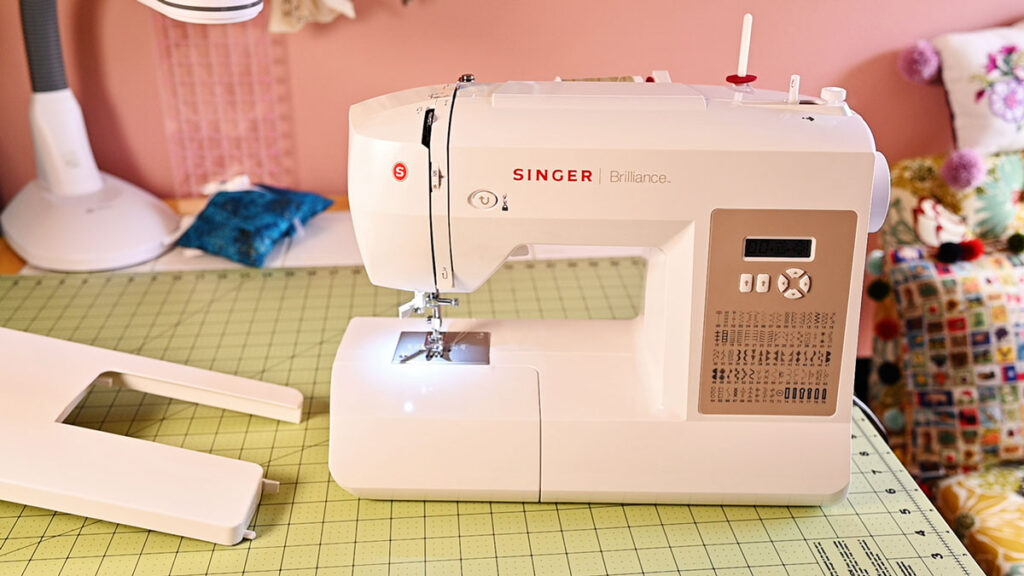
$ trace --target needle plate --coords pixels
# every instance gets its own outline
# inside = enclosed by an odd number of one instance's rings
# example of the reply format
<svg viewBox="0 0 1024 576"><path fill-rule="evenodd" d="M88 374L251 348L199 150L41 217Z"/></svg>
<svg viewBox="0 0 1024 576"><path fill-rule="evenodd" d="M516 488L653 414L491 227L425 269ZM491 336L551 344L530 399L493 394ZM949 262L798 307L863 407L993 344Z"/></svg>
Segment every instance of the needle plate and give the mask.
<svg viewBox="0 0 1024 576"><path fill-rule="evenodd" d="M427 351L427 340L430 333L425 331L401 332L393 358L393 363L426 362L478 365L489 365L490 333L474 331L470 332L445 332L444 337L444 354L440 357L428 358Z"/></svg>

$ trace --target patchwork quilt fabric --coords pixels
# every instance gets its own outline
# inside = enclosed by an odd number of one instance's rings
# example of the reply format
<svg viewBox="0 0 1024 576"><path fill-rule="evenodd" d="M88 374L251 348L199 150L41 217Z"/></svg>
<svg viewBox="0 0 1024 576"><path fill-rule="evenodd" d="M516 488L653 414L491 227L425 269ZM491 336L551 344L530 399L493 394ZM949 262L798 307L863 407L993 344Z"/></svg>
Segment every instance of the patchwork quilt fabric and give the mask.
<svg viewBox="0 0 1024 576"><path fill-rule="evenodd" d="M899 377L881 381L876 373L873 378L875 407L895 437L894 444L912 472L924 480L962 472L971 472L993 462L1021 459L1024 454L1022 431L1021 377L1024 365L1024 263L1017 257L993 253L975 261L944 264L925 259L907 261L889 266L888 273L893 289L900 331L896 340L876 343L876 363L889 361L899 368Z"/></svg>

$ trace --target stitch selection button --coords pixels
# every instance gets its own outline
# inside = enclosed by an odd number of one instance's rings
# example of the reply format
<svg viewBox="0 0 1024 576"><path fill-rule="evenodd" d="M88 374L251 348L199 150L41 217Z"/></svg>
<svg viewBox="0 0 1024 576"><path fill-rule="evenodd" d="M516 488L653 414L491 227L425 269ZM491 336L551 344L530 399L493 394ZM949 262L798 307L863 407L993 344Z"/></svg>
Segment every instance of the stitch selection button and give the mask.
<svg viewBox="0 0 1024 576"><path fill-rule="evenodd" d="M752 291L753 285L753 274L741 274L740 278L739 289L740 293L748 293Z"/></svg>
<svg viewBox="0 0 1024 576"><path fill-rule="evenodd" d="M805 293L809 293L811 289L811 280L809 275L805 275L800 278L799 282L799 286L801 290Z"/></svg>
<svg viewBox="0 0 1024 576"><path fill-rule="evenodd" d="M755 288L757 293L767 293L770 288L770 274L758 274L756 280L756 286Z"/></svg>
<svg viewBox="0 0 1024 576"><path fill-rule="evenodd" d="M784 275L780 275L777 281L777 285L779 292L784 293L789 287L789 279Z"/></svg>
<svg viewBox="0 0 1024 576"><path fill-rule="evenodd" d="M784 274L779 275L777 283L779 292L782 293L785 298L794 300L802 298L810 292L811 286L811 278L804 270L796 268L791 268L786 270Z"/></svg>

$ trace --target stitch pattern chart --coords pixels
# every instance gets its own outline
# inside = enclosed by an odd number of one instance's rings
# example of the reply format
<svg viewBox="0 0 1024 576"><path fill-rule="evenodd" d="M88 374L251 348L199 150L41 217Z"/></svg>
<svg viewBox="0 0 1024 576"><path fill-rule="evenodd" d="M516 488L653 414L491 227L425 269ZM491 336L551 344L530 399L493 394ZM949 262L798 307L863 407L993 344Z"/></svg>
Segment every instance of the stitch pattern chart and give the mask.
<svg viewBox="0 0 1024 576"><path fill-rule="evenodd" d="M228 547L0 501L0 576L268 574L299 575L528 575L681 574L689 576L776 575L938 575L982 574L867 421L857 414L853 434L853 482L847 499L829 507L768 507L376 501L354 499L328 475L328 411L331 364L349 318L359 315L392 315L409 294L374 287L358 267L286 270L0 277L0 325L291 386L307 396L303 423L289 424L116 388L94 387L67 419L67 423L259 463L281 486L280 493L264 495L253 523L257 539ZM455 315L509 318L630 318L642 306L643 259L625 259L508 263L480 291L464 296Z"/></svg>

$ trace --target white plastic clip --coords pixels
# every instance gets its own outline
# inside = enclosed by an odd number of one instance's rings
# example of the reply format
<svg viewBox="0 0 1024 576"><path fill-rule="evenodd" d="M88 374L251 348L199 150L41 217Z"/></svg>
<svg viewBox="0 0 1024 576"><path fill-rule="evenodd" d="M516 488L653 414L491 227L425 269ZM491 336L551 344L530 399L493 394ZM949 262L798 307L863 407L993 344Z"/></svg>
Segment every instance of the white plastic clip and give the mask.
<svg viewBox="0 0 1024 576"><path fill-rule="evenodd" d="M262 494L275 494L279 493L280 489L280 482L264 478L262 481Z"/></svg>
<svg viewBox="0 0 1024 576"><path fill-rule="evenodd" d="M788 95L787 99L787 103L792 104L799 104L800 100L800 83L801 79L799 75L793 74L790 79Z"/></svg>

